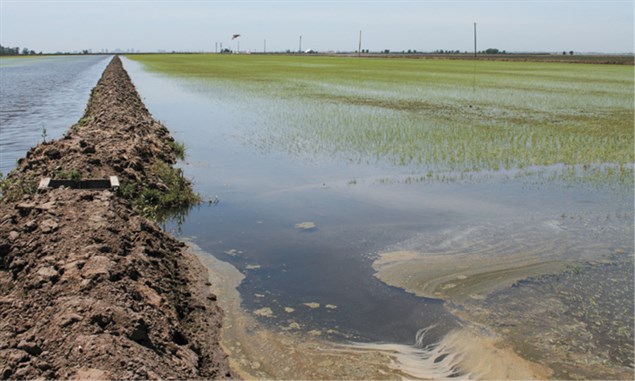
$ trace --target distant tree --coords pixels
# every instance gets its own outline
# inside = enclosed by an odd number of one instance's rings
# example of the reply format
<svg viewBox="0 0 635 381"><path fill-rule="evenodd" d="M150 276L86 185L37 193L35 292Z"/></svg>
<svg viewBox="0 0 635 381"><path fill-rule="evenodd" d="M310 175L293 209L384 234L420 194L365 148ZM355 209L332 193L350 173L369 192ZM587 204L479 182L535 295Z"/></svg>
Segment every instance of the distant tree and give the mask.
<svg viewBox="0 0 635 381"><path fill-rule="evenodd" d="M574 51L571 50L569 53L570 55L574 55Z"/></svg>
<svg viewBox="0 0 635 381"><path fill-rule="evenodd" d="M22 53L22 55L29 55L29 49L27 48L23 48Z"/></svg>
<svg viewBox="0 0 635 381"><path fill-rule="evenodd" d="M1 45L0 46L0 55L18 55L19 53L19 47L12 48L10 47L5 47Z"/></svg>
<svg viewBox="0 0 635 381"><path fill-rule="evenodd" d="M384 52L384 54L389 54L390 52L390 50L389 49L385 49Z"/></svg>
<svg viewBox="0 0 635 381"><path fill-rule="evenodd" d="M489 48L485 50L485 54L497 54L499 53L499 49L493 48Z"/></svg>
<svg viewBox="0 0 635 381"><path fill-rule="evenodd" d="M567 55L567 52L565 51L562 52L563 55Z"/></svg>

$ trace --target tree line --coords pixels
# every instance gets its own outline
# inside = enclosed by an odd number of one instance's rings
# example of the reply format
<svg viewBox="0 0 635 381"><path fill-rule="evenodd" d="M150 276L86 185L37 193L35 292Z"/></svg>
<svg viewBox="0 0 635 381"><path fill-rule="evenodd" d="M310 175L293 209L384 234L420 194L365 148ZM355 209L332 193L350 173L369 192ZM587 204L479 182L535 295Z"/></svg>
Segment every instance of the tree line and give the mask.
<svg viewBox="0 0 635 381"><path fill-rule="evenodd" d="M30 50L27 48L23 48L21 52L19 47L5 47L1 45L0 46L0 55L10 55L8 56L15 55L33 55L38 54L34 50ZM42 52L38 53L42 55Z"/></svg>

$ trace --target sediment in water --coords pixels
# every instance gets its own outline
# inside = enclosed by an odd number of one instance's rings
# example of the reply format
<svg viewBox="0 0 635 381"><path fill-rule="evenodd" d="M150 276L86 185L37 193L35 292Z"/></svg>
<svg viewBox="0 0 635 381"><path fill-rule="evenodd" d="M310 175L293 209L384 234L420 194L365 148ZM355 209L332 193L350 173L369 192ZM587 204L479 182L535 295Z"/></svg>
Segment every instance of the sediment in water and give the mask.
<svg viewBox="0 0 635 381"><path fill-rule="evenodd" d="M222 313L210 291L207 271L183 244L163 232L155 223L141 215L142 209L184 205L196 198L173 199L162 196L186 191L193 195L190 184L170 165L175 163L174 145L167 129L152 118L142 102L119 59L115 56L92 93L84 117L60 140L47 142L32 148L3 182L0 206L0 379L7 379L144 379L153 378L208 379L229 378L233 376L218 341ZM114 175L119 177L121 190L74 190L63 188L35 192L40 177L67 178L102 178Z"/></svg>

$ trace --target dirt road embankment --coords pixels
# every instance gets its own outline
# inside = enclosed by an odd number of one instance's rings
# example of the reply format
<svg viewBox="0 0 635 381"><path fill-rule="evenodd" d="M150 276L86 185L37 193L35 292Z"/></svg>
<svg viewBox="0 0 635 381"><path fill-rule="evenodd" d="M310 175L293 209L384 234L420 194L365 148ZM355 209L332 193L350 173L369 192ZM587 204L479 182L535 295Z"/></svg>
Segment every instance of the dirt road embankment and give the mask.
<svg viewBox="0 0 635 381"><path fill-rule="evenodd" d="M166 128L152 118L140 99L119 59L115 57L94 89L84 116L62 139L41 144L31 149L2 184L3 197L0 203L0 379L68 378L97 379L197 378L214 379L232 377L224 354L219 347L218 338L222 312L216 305L216 297L208 292L207 271L187 250L186 246L163 232L157 225L139 214L140 208L152 211L160 206L178 206L193 199L170 196L176 194L193 195L190 184L171 166L175 161L175 145ZM80 179L109 177L118 176L121 186L120 191L59 188L36 192L41 177Z"/></svg>

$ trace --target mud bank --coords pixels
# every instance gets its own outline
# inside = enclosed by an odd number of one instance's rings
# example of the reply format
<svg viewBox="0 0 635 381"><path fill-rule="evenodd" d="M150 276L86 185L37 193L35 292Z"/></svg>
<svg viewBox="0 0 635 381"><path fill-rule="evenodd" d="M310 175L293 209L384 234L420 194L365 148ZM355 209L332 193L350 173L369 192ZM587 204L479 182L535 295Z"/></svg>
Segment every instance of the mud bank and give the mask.
<svg viewBox="0 0 635 381"><path fill-rule="evenodd" d="M216 305L216 296L210 293L207 271L182 243L172 238L138 212L140 207L177 206L188 201L163 197L166 193L192 192L189 183L171 166L175 161L175 145L166 128L151 118L119 60L115 56L92 93L84 117L60 140L43 143L31 149L3 182L0 206L0 379L7 379L146 379L150 378L207 379L232 378L226 356L218 344L223 311ZM89 190L61 188L35 192L41 177L77 179L120 177L121 189Z"/></svg>

